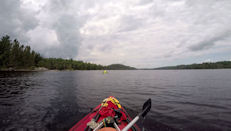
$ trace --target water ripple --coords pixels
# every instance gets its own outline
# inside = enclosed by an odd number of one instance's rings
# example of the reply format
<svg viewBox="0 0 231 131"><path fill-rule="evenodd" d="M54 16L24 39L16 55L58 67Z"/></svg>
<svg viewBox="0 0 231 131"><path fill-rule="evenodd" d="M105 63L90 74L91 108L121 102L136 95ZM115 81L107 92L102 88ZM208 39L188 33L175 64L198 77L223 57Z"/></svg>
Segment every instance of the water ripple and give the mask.
<svg viewBox="0 0 231 131"><path fill-rule="evenodd" d="M58 71L36 72L15 72L17 73L4 72L0 72L0 130L67 130L77 122L93 108L99 104L105 97L114 96L119 99L121 104L126 108L129 114L133 117L141 111L143 102L149 98L152 98L152 108L150 112L147 116L144 123L145 129L150 130L174 131L177 130L197 131L211 130L215 131L231 129L231 87L231 70L216 70L206 71L202 70L198 71L191 70L177 71L161 71L111 71L107 74L103 75L101 71Z"/></svg>

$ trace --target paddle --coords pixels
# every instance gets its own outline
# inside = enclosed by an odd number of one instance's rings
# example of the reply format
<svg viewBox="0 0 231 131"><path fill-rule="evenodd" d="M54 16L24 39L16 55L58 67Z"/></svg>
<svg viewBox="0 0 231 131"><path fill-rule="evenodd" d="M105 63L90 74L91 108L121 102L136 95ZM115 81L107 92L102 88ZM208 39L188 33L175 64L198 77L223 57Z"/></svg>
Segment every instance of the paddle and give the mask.
<svg viewBox="0 0 231 131"><path fill-rule="evenodd" d="M151 108L151 99L149 98L143 105L143 107L142 112L137 115L125 128L124 127L122 131L128 131L139 119L141 115L143 118L144 118L150 110Z"/></svg>

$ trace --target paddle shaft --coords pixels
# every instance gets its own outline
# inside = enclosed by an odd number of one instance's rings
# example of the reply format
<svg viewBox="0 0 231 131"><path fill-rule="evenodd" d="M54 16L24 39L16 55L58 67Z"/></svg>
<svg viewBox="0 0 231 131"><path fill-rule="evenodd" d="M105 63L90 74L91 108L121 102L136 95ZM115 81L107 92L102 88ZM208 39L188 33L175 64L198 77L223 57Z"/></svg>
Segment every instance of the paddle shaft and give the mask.
<svg viewBox="0 0 231 131"><path fill-rule="evenodd" d="M137 115L125 128L124 127L122 131L128 131L139 119L141 115L143 118L144 118L149 111L150 111L151 107L151 99L149 99L144 103L142 112Z"/></svg>
<svg viewBox="0 0 231 131"><path fill-rule="evenodd" d="M137 116L124 128L123 129L122 131L128 131L139 119L139 115Z"/></svg>

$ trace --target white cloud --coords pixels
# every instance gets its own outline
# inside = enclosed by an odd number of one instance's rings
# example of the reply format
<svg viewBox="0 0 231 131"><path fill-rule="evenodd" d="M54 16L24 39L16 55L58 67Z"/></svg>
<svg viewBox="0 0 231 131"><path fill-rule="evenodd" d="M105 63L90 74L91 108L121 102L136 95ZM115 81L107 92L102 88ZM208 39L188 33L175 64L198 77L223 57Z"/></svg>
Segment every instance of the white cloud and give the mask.
<svg viewBox="0 0 231 131"><path fill-rule="evenodd" d="M30 30L27 34L30 38L30 43L33 44L34 48L39 50L40 51L50 46L58 46L60 43L59 42L56 34L55 31L50 29L41 27L38 27L33 30ZM40 46L43 45L45 46Z"/></svg>
<svg viewBox="0 0 231 131"><path fill-rule="evenodd" d="M190 57L194 57L210 53L222 52L230 43L230 41L221 47L217 44L230 36L230 25L231 17L226 15L227 12L231 13L229 8L231 7L229 1L223 2L215 2L185 1L181 1L159 1L149 2L144 5L135 4L129 7L125 5L123 9L111 8L110 12L114 12L114 10L118 10L117 15L110 15L96 20L88 21L89 22L96 23L108 18L115 16L121 19L117 19L114 21L106 22L102 22L100 26L98 26L96 30L103 31L106 26L113 28L109 34L109 31L100 36L96 37L99 33L92 28L84 27L84 29L88 31L82 44L83 48L78 57L84 56L84 58L92 58L90 59L99 58L94 62L109 64L117 62L120 62L139 67L160 66L164 63L174 63L175 60ZM97 45L103 45L102 47L108 50L103 50ZM92 53L86 53L85 49ZM96 18L100 13L94 15ZM105 2L103 6L108 5ZM97 52L98 56L93 52ZM119 11L124 10L126 11Z"/></svg>
<svg viewBox="0 0 231 131"><path fill-rule="evenodd" d="M101 0L96 1L92 0L79 1L65 0L44 0L40 1L34 0L21 0L21 3L17 2L9 4L1 4L6 8L15 4L17 8L13 10L8 11L8 14L15 14L8 18L5 14L0 14L0 19L8 19L11 23L11 29L6 22L0 25L1 33L8 33L14 37L18 37L27 42L46 56L53 56L67 58L71 57L82 60L102 64L123 63L131 66L142 67L156 67L158 66L199 62L207 59L220 60L231 57L227 52L231 52L231 1L227 0L218 1L216 0L178 0L174 1L170 0L126 0L122 1L110 0L105 1Z"/></svg>

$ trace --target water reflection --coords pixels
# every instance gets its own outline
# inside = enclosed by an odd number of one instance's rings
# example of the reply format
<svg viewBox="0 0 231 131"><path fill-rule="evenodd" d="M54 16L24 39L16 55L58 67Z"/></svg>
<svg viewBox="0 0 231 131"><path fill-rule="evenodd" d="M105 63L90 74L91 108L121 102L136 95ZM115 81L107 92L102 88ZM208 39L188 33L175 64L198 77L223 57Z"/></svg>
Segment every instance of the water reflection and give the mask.
<svg viewBox="0 0 231 131"><path fill-rule="evenodd" d="M114 96L119 99L121 103L128 111L134 117L141 109L143 102L148 98L152 98L153 103L151 111L145 120L145 127L149 130L173 130L171 127L183 130L226 130L231 129L231 98L230 94L231 90L231 70L185 70L183 71L111 71L107 74L103 75L101 71L58 71L36 72L0 72L0 130L7 130L14 129L18 130L28 129L33 130L37 129L44 130L67 130L85 115L93 108L99 104L105 97Z"/></svg>

